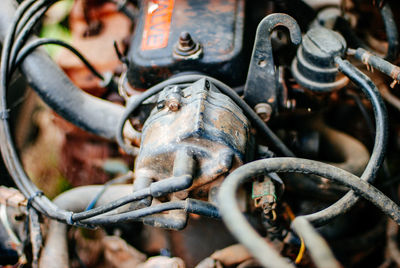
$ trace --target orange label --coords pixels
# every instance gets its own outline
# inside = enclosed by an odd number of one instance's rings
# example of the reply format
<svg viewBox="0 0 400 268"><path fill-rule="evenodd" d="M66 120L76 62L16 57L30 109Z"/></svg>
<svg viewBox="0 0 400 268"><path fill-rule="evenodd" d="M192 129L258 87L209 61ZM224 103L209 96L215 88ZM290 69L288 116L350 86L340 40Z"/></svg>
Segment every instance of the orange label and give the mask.
<svg viewBox="0 0 400 268"><path fill-rule="evenodd" d="M147 6L145 22L142 41L142 50L151 50L158 49L166 47L168 43L171 21L174 4L174 0L149 0Z"/></svg>

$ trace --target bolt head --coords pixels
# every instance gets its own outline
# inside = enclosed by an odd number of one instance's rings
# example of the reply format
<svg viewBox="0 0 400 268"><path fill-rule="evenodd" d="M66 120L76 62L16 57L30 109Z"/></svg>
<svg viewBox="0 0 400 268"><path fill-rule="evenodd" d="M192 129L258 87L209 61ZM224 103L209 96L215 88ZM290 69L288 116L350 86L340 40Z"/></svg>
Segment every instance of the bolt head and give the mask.
<svg viewBox="0 0 400 268"><path fill-rule="evenodd" d="M174 112L178 110L179 110L180 105L179 101L175 100L176 99L172 99L168 101L168 105L167 106L169 110Z"/></svg>
<svg viewBox="0 0 400 268"><path fill-rule="evenodd" d="M265 122L269 121L270 118L272 113L272 109L271 105L270 105L266 103L260 103L256 105L254 109L255 109L255 112L259 115L261 119Z"/></svg>
<svg viewBox="0 0 400 268"><path fill-rule="evenodd" d="M197 44L196 46L196 44L193 40L191 36L188 32L185 31L180 34L180 35L177 47L178 50L182 52L191 52L191 51L195 52Z"/></svg>

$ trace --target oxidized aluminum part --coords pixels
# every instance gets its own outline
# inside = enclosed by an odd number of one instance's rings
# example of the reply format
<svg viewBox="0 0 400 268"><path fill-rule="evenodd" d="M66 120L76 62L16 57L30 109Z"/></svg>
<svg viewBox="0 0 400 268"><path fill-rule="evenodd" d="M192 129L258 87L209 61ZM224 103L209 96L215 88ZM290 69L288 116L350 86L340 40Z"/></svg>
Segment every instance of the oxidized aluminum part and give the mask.
<svg viewBox="0 0 400 268"><path fill-rule="evenodd" d="M174 86L167 87L160 93L157 106L153 109L143 128L140 151L135 164L135 170L136 178L134 186L135 190L146 187L154 180L158 181L175 175L178 166L187 173L192 173L193 183L189 190L205 185L226 174L234 168L246 162L252 152L252 142L249 123L239 107L227 96L219 92L217 88L204 78L187 87ZM184 160L182 164L177 165L181 158L179 152L186 151L190 159ZM208 188L203 191L208 193Z"/></svg>

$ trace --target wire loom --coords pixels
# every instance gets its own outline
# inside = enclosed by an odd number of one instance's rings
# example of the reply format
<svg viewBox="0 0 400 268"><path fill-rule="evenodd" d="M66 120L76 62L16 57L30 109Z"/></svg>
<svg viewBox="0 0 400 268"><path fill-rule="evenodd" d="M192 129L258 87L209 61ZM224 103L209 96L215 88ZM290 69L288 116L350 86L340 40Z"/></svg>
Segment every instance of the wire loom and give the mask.
<svg viewBox="0 0 400 268"><path fill-rule="evenodd" d="M169 210L179 209L213 218L219 218L221 213L223 220L231 231L265 267L292 267L260 238L244 218L237 206L235 193L241 183L257 175L273 172L295 172L319 175L350 187L354 192L348 193L343 199L326 210L294 220L292 228L303 237L318 267L339 267L332 257L325 263L318 263L319 257L313 243L318 239L318 234L305 235L302 230L309 228L308 221L316 225L321 225L346 212L356 203L359 195L370 201L400 225L400 207L369 183L373 180L384 159L387 135L387 120L386 109L376 87L371 80L352 66L349 62L336 57L336 62L341 70L356 84L360 86L372 103L375 115L376 133L374 149L366 170L360 178L342 170L320 162L295 158L293 154L265 124L251 108L229 87L216 79L206 77L241 107L254 124L276 147L283 156L293 156L289 158L274 158L252 162L239 168L226 178L220 189L218 212L217 208L208 203L190 199L172 202L115 215L107 216L101 215L127 204L151 196L155 184L147 188L103 206L76 213L59 209L37 189L26 174L20 162L11 137L8 119L9 111L7 107L6 95L11 75L27 55L40 46L46 44L56 44L66 47L75 53L95 75L104 80L104 78L79 52L67 44L56 40L39 40L24 46L33 28L51 5L57 1L38 0L26 0L18 7L15 19L3 45L1 64L0 133L1 149L5 163L17 186L36 210L53 219L72 225L90 228L96 225L104 225L137 220L145 216ZM191 75L168 80L151 88L134 101L129 103L121 120L116 134L119 145L128 152L133 152L123 141L122 131L126 120L146 99L162 90L165 86L173 84L191 83L205 76ZM330 251L321 241L316 242L328 256Z"/></svg>

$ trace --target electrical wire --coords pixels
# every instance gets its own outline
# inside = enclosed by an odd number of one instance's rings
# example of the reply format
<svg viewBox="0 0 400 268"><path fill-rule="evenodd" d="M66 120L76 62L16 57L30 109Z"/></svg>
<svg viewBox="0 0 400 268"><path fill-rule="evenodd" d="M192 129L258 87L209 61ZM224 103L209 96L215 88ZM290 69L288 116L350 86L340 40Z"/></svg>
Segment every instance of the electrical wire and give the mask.
<svg viewBox="0 0 400 268"><path fill-rule="evenodd" d="M22 27L18 34L13 42L12 48L10 52L10 60L9 65L13 65L15 63L18 53L22 47L26 42L31 34L33 29L51 6L48 0L39 0L33 5L26 15L30 19Z"/></svg>
<svg viewBox="0 0 400 268"><path fill-rule="evenodd" d="M291 227L301 238L307 246L309 252L317 268L338 268L342 267L336 259L333 254L326 241L304 217L301 216L294 219L291 225Z"/></svg>
<svg viewBox="0 0 400 268"><path fill-rule="evenodd" d="M300 243L300 248L297 256L295 260L295 264L300 264L301 261L304 255L306 249L305 247L304 240L301 235L298 235L300 239L301 245ZM286 204L285 206L285 210L289 217L292 222L296 217L291 208Z"/></svg>
<svg viewBox="0 0 400 268"><path fill-rule="evenodd" d="M131 211L114 215L106 216L101 216L91 219L83 220L82 223L90 225L107 225L124 222L124 223L128 222L137 221L144 217L171 210L181 210L187 213L191 213L217 219L220 218L220 214L217 208L211 204L207 202L189 198L178 201L171 201Z"/></svg>
<svg viewBox="0 0 400 268"><path fill-rule="evenodd" d="M314 174L334 181L350 188L358 194L371 202L400 225L400 207L376 188L367 182L356 176L342 169L321 162L297 158L285 157L283 158L272 158L255 161L244 165L235 170L223 181L218 194L218 207L224 222L233 235L266 267L279 267L274 265L276 256L276 252L271 253L271 247L259 235L252 227L241 212L237 200L237 191L242 184L261 175L273 172L280 173L288 172L293 173Z"/></svg>
<svg viewBox="0 0 400 268"><path fill-rule="evenodd" d="M68 211L61 210L55 206L47 197L37 193L41 193L28 177L23 168L20 162L11 137L8 120L8 113L6 101L6 93L8 85L9 71L14 69L15 57L19 52L34 27L54 1L46 1L48 0L37 1L27 0L18 7L10 30L7 34L3 45L0 72L1 72L1 83L0 90L1 94L0 105L0 113L1 117L0 126L0 132L1 148L4 161L17 186L26 197L30 200L32 204L38 211L51 218L67 223L72 224L74 214ZM78 216L96 215L102 213L102 209L107 211L119 206L118 201L107 207L100 208L94 211L87 211L88 214ZM22 56L26 56L25 51L31 50L35 46L45 42L45 40L33 41L35 42L24 50ZM119 200L119 202L130 202L125 200ZM23 58L19 59L18 65ZM20 31L16 30L19 26ZM128 198L136 198L131 196ZM59 44L63 45L61 41Z"/></svg>
<svg viewBox="0 0 400 268"><path fill-rule="evenodd" d="M8 120L8 113L6 101L6 93L8 85L9 67L13 67L12 63L16 55L35 25L54 1L37 1L27 0L18 7L10 30L7 34L3 45L0 72L1 72L1 78L0 93L1 91L0 108L1 117L0 126L0 144L4 161L17 186L21 191L31 202L34 207L40 212L49 217L63 222L72 224L72 213L67 211L61 210L56 206L46 197L40 194L39 189L34 185L25 172L20 162L11 137ZM23 26L19 24L23 18L28 18ZM18 25L21 31L15 39L14 38L17 33ZM97 209L97 212L102 211Z"/></svg>
<svg viewBox="0 0 400 268"><path fill-rule="evenodd" d="M390 3L385 3L381 9L380 10L381 16L384 23L386 36L387 36L388 48L387 52L385 56L385 59L391 62L397 59L398 54L399 50L399 37L397 25L391 8L389 4Z"/></svg>
<svg viewBox="0 0 400 268"><path fill-rule="evenodd" d="M299 251L297 256L295 260L295 264L300 264L301 261L304 255L306 249L303 237L299 235L300 241L301 242Z"/></svg>
<svg viewBox="0 0 400 268"><path fill-rule="evenodd" d="M134 172L130 171L129 172L123 175L117 177L105 183L102 188L89 204L86 208L85 211L91 210L91 209L95 208L97 202L108 188L110 186L115 184L122 183L130 179L132 179L133 175L133 173Z"/></svg>
<svg viewBox="0 0 400 268"><path fill-rule="evenodd" d="M9 111L7 110L6 93L8 85L8 69L10 58L10 53L13 47L14 38L18 24L25 13L28 13L36 7L38 2L42 3L42 1L37 2L29 0L20 5L17 10L13 21L10 30L5 37L5 40L3 44L0 71L1 80L0 89L1 96L0 101L0 145L4 161L16 185L27 198L33 198L32 205L40 212L48 216L56 219L65 221L68 216L68 212L57 210L53 203L42 195L38 195L40 192L28 177L25 172L18 158L12 139L9 127L8 116Z"/></svg>
<svg viewBox="0 0 400 268"><path fill-rule="evenodd" d="M5 70L5 73L8 74L8 64L10 56L10 50L11 52L14 37L17 31L17 27L22 17L27 11L36 1L37 0L26 0L19 6L14 17L14 19L12 23L11 22L11 27L2 45L3 47L2 49L1 66L4 66ZM8 77L6 76L7 77L2 77L2 80L4 80L6 85ZM4 52L9 52L7 53Z"/></svg>
<svg viewBox="0 0 400 268"><path fill-rule="evenodd" d="M77 56L84 64L95 76L104 81L104 76L98 71L96 69L79 51L72 46L65 42L61 40L48 38L42 38L33 41L30 43L24 46L18 54L15 64L12 65L12 69L10 69L10 75L14 72L16 68L18 68L24 59L34 50L39 47L43 45L56 45L61 46L67 49Z"/></svg>
<svg viewBox="0 0 400 268"><path fill-rule="evenodd" d="M13 69L13 64L19 62L18 54L33 28L54 1L39 1L27 0L19 7L12 27L3 45L2 58L2 63L0 69L2 79L0 89L2 95L0 102L0 134L1 146L5 162L16 184L26 197L34 197L31 202L35 208L49 217L64 222L70 223L71 219L77 220L89 217L97 216L112 208L118 207L122 202L100 209L95 212L85 211L89 214L73 214L77 218L73 218L71 212L60 210L49 200L44 196L37 195L39 191L26 174L20 162L11 137L8 122L8 113L5 96L8 85L9 71ZM121 147L126 148L123 139L122 133L123 127L126 121L135 109L145 100L151 96L158 93L166 86L174 84L193 82L201 78L205 78L218 87L221 92L231 97L236 104L240 107L258 129L265 134L282 155L289 156L293 156L293 154L284 144L268 127L251 108L230 88L218 80L209 77L198 75L189 75L170 79L153 87L128 104L126 113L120 123L118 131L119 143ZM370 163L374 158L375 162L375 166L370 168L371 178L380 166L379 155L384 153L385 142L380 141L381 148L371 158ZM379 126L385 130L385 115L383 120L375 118L381 121ZM23 26L19 25L24 14L27 19ZM337 215L342 213L351 206L341 208ZM379 102L372 93L370 97L375 101ZM385 138L385 131L381 132L377 129L376 133L381 133ZM354 79L364 85L362 81L358 81L357 74ZM14 38L17 31L19 34L14 41ZM374 111L381 109L374 106ZM327 218L331 219L332 215Z"/></svg>

